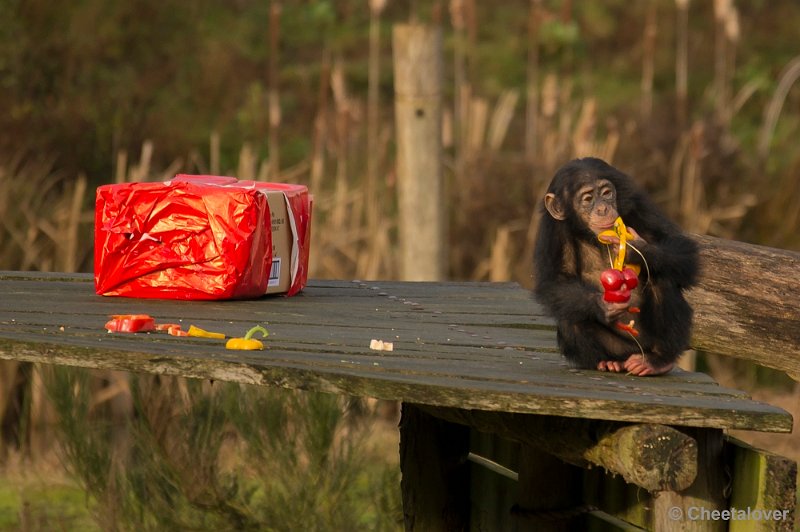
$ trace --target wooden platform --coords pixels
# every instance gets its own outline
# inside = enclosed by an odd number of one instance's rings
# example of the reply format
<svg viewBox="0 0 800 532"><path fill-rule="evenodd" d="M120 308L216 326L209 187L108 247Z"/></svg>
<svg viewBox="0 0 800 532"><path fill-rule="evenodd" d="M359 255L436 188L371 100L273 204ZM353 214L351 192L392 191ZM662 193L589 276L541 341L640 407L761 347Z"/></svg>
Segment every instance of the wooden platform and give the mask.
<svg viewBox="0 0 800 532"><path fill-rule="evenodd" d="M786 411L752 400L742 392L721 387L704 374L675 371L664 377L651 378L569 369L557 351L553 324L525 290L514 284L313 281L302 294L291 298L272 297L249 301L193 302L99 297L89 275L0 273L0 359L173 375L398 400L404 404L399 436L405 530L612 530L625 529L676 530L723 530L719 521L674 521L673 512L699 508L722 511L734 505L787 512L776 530L794 529L796 463L740 444L724 437L724 429L791 432L793 419ZM222 340L170 336L165 333L107 333L103 327L111 314L150 314L160 323L180 323L239 337L257 323L271 331L264 352L227 351ZM392 352L370 350L372 339L394 343Z"/></svg>
<svg viewBox="0 0 800 532"><path fill-rule="evenodd" d="M793 418L781 409L749 399L745 393L720 387L705 375L677 371L667 377L645 378L570 369L557 352L552 323L526 291L514 284L480 283L428 283L313 281L302 294L291 298L273 297L250 301L192 302L101 297L95 295L90 275L0 273L0 358L98 368L157 373L364 396L459 409L556 415L567 417L765 431L791 432ZM108 334L103 327L110 314L148 313L160 323L178 322L239 337L254 324L264 324L270 332L266 351L257 352L227 351L220 340L172 337L164 333ZM393 352L370 350L370 339L394 342Z"/></svg>

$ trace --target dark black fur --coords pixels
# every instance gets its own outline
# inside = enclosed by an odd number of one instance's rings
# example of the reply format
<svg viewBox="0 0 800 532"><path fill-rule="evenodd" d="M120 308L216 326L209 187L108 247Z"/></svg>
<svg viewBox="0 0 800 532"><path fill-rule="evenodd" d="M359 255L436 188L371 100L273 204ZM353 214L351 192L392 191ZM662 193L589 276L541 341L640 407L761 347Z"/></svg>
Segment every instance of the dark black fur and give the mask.
<svg viewBox="0 0 800 532"><path fill-rule="evenodd" d="M606 322L601 300L602 289L596 281L583 275L588 259L582 256L581 241L600 250L604 247L572 208L572 199L579 186L600 178L608 179L616 188L618 212L626 225L636 230L647 243L640 250L646 259L650 275L649 283L644 267L640 275L643 301L640 314L636 316L637 328L641 334L638 339L647 354L647 361L658 368L674 362L688 346L693 312L683 295L683 290L695 284L698 272L698 253L696 244L685 236L653 203L645 193L628 176L598 158L586 158L572 161L557 171L547 191L556 195L568 209L567 220L557 221L543 208L535 250L535 295L557 320L559 347L566 358L577 367L594 369L603 360L625 361L629 356L640 352L639 346L628 337ZM634 262L638 256L629 250L628 257ZM575 256L575 261L565 260L569 256Z"/></svg>

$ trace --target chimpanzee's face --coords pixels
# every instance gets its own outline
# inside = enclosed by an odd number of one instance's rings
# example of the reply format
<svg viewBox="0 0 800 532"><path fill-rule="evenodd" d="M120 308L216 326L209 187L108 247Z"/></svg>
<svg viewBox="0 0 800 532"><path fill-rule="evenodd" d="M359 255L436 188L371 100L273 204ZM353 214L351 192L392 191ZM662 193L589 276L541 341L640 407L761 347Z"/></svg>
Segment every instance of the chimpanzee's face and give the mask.
<svg viewBox="0 0 800 532"><path fill-rule="evenodd" d="M576 213L594 234L598 234L613 227L614 222L618 216L615 187L611 182L605 179L599 178L580 186L573 197L573 207Z"/></svg>

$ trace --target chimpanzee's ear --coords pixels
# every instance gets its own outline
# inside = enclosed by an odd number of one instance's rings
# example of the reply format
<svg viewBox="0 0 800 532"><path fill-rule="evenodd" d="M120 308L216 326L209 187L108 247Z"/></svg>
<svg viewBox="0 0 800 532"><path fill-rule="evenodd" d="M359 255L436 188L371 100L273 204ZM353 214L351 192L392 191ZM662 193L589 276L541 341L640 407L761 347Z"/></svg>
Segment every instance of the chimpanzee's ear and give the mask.
<svg viewBox="0 0 800 532"><path fill-rule="evenodd" d="M555 219L561 221L565 220L567 216L564 207L557 197L554 193L546 193L544 200L545 207L551 216Z"/></svg>

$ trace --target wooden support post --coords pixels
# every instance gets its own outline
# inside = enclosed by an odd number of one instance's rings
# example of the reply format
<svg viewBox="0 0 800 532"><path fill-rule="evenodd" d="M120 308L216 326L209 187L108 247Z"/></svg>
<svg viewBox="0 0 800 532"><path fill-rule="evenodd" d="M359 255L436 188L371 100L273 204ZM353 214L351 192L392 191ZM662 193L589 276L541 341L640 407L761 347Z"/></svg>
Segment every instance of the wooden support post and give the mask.
<svg viewBox="0 0 800 532"><path fill-rule="evenodd" d="M403 280L420 281L443 280L446 270L446 222L441 159L442 149L441 114L442 70L442 34L440 29L416 24L394 26L393 39L396 126L397 132L397 159L399 210L399 236L401 252L401 276Z"/></svg>
<svg viewBox="0 0 800 532"><path fill-rule="evenodd" d="M464 426L438 419L420 410L415 404L403 403L400 427L400 461L402 476L401 484L405 527L406 531L424 531L433 530L464 531L469 529L470 501L469 466L467 460L469 449L469 428Z"/></svg>
<svg viewBox="0 0 800 532"><path fill-rule="evenodd" d="M693 484L686 490L680 492L664 491L653 499L653 528L654 532L667 531L726 531L728 522L720 519L715 520L712 516L713 512L727 510L728 505L725 493L725 467L723 453L723 438L722 431L718 429L702 429L688 428L684 431L696 440L698 448L698 474ZM708 518L703 512L708 512Z"/></svg>
<svg viewBox="0 0 800 532"><path fill-rule="evenodd" d="M279 129L281 121L281 114L279 92L278 71L280 32L280 22L281 6L280 2L274 0L270 2L269 21L269 34L270 52L268 66L268 110L269 130L268 139L269 161L269 178L277 181L280 168L279 153Z"/></svg>

